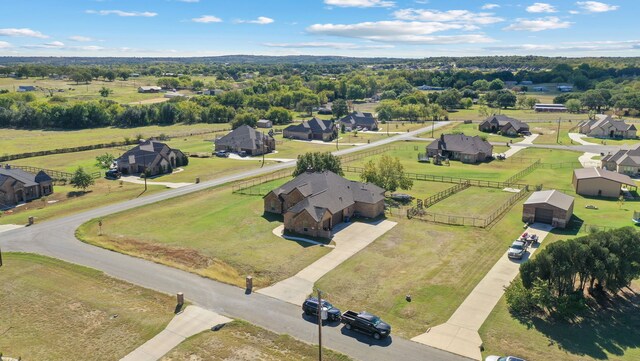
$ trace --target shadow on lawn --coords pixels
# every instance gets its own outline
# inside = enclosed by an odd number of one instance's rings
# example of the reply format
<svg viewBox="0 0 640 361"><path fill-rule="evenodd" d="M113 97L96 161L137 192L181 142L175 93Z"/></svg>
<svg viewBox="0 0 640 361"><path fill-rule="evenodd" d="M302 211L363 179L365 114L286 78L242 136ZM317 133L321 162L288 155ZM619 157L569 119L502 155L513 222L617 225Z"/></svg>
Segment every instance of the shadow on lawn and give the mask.
<svg viewBox="0 0 640 361"><path fill-rule="evenodd" d="M556 345L563 350L572 354L604 360L609 358L608 354L618 356L623 356L626 350L640 347L640 333L638 329L640 322L640 295L632 290L628 289L613 298L600 297L597 304L592 298L591 301L595 304L586 311L581 321L574 323L558 321L548 318L533 317L529 320L520 320L545 335L549 341L549 346Z"/></svg>

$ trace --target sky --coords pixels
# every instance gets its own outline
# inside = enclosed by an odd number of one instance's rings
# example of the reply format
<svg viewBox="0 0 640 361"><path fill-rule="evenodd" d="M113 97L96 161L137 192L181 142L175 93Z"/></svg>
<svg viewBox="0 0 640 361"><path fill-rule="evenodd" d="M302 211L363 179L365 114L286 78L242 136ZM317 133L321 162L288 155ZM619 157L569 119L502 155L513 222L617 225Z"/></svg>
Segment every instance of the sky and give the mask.
<svg viewBox="0 0 640 361"><path fill-rule="evenodd" d="M61 0L0 0L0 56L120 56L183 57L239 54L256 55L324 55L421 58L435 56L512 55L574 56L640 56L640 34L636 20L640 12L640 0L575 1L571 0L528 1L472 0Z"/></svg>

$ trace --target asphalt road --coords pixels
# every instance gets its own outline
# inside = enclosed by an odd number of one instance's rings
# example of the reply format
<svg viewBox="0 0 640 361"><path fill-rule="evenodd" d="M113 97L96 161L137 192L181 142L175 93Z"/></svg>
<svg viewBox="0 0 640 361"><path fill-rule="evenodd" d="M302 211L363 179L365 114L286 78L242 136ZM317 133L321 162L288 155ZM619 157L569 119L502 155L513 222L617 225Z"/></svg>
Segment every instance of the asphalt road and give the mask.
<svg viewBox="0 0 640 361"><path fill-rule="evenodd" d="M317 326L314 321L305 319L299 306L256 293L248 295L242 289L173 268L110 251L80 242L75 237L75 230L83 223L91 219L142 206L151 206L156 202L246 178L293 167L296 162L286 162L180 188L142 197L136 199L91 210L27 227L0 233L0 245L4 251L37 253L100 270L114 277L148 288L171 294L183 292L188 300L203 307L227 316L246 320L252 323L279 333L284 333L310 343L317 343ZM414 360L455 361L468 359L404 339L393 335L386 340L376 341L369 337L343 328L335 324L323 327L323 345L361 360ZM398 135L362 146L334 152L338 156L361 151L400 140L406 140L431 128L426 127L419 130ZM447 122L438 122L435 127L443 126Z"/></svg>

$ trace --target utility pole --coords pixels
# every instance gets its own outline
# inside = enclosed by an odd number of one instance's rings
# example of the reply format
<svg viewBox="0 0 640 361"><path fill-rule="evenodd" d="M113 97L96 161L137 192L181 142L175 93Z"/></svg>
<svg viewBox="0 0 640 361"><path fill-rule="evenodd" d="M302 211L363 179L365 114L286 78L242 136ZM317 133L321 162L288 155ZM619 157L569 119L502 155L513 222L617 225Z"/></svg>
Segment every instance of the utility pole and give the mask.
<svg viewBox="0 0 640 361"><path fill-rule="evenodd" d="M386 121L387 125L387 136L389 136L389 121L388 120Z"/></svg>
<svg viewBox="0 0 640 361"><path fill-rule="evenodd" d="M266 138L264 134L264 131L261 132L262 136L262 161L261 168L264 167L265 161L265 146Z"/></svg>
<svg viewBox="0 0 640 361"><path fill-rule="evenodd" d="M432 120L432 127L431 138L434 138L434 134L435 122L435 117L433 117Z"/></svg>
<svg viewBox="0 0 640 361"><path fill-rule="evenodd" d="M561 117L559 117L558 121L557 134L557 138L556 143L560 144L559 143L559 137L560 131Z"/></svg>
<svg viewBox="0 0 640 361"><path fill-rule="evenodd" d="M2 252L0 248L0 268L3 264L2 259Z"/></svg>
<svg viewBox="0 0 640 361"><path fill-rule="evenodd" d="M322 314L323 308L322 303L321 292L318 288L317 292L318 304L317 312L318 318L319 335L319 339L318 360L322 361Z"/></svg>

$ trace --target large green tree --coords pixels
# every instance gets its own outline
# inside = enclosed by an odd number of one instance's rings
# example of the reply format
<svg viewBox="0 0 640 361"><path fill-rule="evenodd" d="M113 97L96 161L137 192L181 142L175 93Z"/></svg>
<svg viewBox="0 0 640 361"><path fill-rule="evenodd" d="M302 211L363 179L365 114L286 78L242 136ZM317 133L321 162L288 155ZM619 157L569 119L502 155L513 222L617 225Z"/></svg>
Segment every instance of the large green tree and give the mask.
<svg viewBox="0 0 640 361"><path fill-rule="evenodd" d="M299 175L309 170L316 172L330 171L339 175L344 175L342 168L340 159L329 152L313 152L307 153L298 156L297 160L296 167L293 173L294 177Z"/></svg>
<svg viewBox="0 0 640 361"><path fill-rule="evenodd" d="M85 171L82 167L78 167L74 173L70 181L72 182L74 188L78 188L85 192L87 188L94 184L94 180L90 174Z"/></svg>
<svg viewBox="0 0 640 361"><path fill-rule="evenodd" d="M368 161L365 165L360 177L362 181L372 183L388 191L393 192L399 189L409 190L413 185L413 181L407 177L404 171L404 168L397 157L392 157L385 154L376 163L373 159Z"/></svg>

